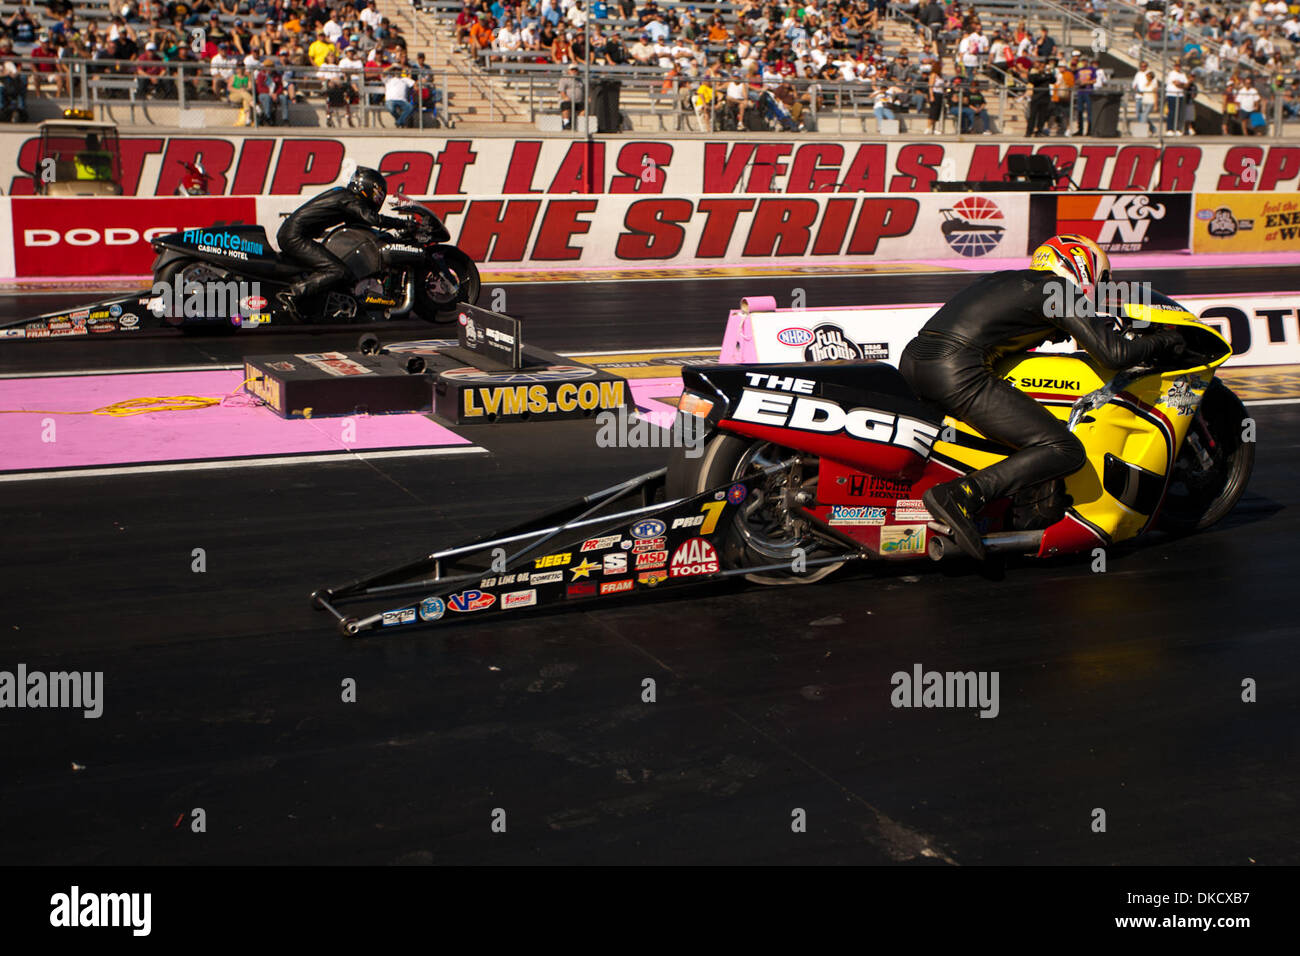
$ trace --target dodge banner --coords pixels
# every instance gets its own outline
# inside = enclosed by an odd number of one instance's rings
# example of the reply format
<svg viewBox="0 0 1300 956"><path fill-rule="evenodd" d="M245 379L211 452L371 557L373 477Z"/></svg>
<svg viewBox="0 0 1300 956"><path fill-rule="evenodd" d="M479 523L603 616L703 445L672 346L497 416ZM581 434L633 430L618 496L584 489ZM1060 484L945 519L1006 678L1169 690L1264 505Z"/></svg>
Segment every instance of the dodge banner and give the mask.
<svg viewBox="0 0 1300 956"><path fill-rule="evenodd" d="M960 142L850 142L804 138L786 140L762 138L577 140L560 138L305 136L208 135L126 135L121 138L123 191L127 196L173 196L186 173L181 163L201 158L215 194L299 196L343 182L354 165L378 167L388 178L391 192L400 188L410 195L456 197L515 195L615 194L663 195L927 193L935 181L1003 181L1010 155L1037 153L1070 170L1070 180L1082 191L1128 192L1294 192L1300 184L1300 145L1155 144L1012 144ZM7 172L0 184L7 195L31 195L39 139L27 133L0 134L0 165Z"/></svg>

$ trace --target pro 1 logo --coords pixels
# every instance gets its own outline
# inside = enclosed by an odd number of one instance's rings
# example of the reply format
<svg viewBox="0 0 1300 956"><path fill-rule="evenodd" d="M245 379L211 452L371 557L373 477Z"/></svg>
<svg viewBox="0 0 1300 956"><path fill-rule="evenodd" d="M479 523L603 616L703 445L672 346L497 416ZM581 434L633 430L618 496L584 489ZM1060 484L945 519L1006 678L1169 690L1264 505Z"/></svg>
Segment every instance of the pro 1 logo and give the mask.
<svg viewBox="0 0 1300 956"><path fill-rule="evenodd" d="M719 569L717 552L708 541L698 537L690 539L681 545L674 554L669 569L670 576L675 578L716 573Z"/></svg>

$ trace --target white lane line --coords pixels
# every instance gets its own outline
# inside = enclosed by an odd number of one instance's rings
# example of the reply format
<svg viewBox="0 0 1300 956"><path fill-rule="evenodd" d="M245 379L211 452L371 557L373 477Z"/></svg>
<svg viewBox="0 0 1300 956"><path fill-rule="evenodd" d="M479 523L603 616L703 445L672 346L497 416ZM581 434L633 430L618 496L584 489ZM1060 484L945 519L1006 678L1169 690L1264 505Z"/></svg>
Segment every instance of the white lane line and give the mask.
<svg viewBox="0 0 1300 956"><path fill-rule="evenodd" d="M477 446L460 446L444 448L365 451L265 458L232 459L128 466L90 467L65 470L0 474L0 482L12 482L64 478L115 476L290 465L309 463L324 463L488 453L487 449Z"/></svg>
<svg viewBox="0 0 1300 956"><path fill-rule="evenodd" d="M1244 401L1243 404L1247 406L1291 405L1296 404L1300 404L1300 398L1292 398L1290 399L1272 399Z"/></svg>

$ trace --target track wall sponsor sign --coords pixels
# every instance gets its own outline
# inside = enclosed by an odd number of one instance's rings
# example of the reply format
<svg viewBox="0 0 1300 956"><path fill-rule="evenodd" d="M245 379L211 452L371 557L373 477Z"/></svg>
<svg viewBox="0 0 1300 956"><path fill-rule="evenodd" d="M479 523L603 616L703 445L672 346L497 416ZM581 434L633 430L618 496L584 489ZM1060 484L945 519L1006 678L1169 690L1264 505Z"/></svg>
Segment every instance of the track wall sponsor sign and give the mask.
<svg viewBox="0 0 1300 956"><path fill-rule="evenodd" d="M504 265L601 267L655 265L696 266L856 260L959 259L1025 255L1029 201L1025 193L978 194L928 193L911 195L634 196L500 196L426 200L447 224L457 245L484 268ZM13 199L13 244L18 277L76 275L146 275L154 258L148 240L165 232L223 222L257 222L275 231L280 215L303 202L296 196L181 199Z"/></svg>
<svg viewBox="0 0 1300 956"><path fill-rule="evenodd" d="M1192 248L1194 252L1300 252L1300 193L1249 194L1229 193L1202 193L1195 196L1192 230Z"/></svg>
<svg viewBox="0 0 1300 956"><path fill-rule="evenodd" d="M258 212L255 197L203 197L154 199L18 197L3 200L11 221L13 271L6 274L19 277L106 276L149 275L155 255L150 243L159 236L190 228L211 228L215 223L255 222Z"/></svg>
<svg viewBox="0 0 1300 956"><path fill-rule="evenodd" d="M185 172L180 163L200 158L215 181L214 192L224 195L302 195L345 181L351 163L379 168L389 179L392 192L402 187L410 196L466 196L602 194L670 195L927 193L935 180L1003 180L1008 155L1037 153L1051 157L1058 165L1072 164L1071 179L1082 190L1116 192L1294 192L1300 185L1300 146L1277 143L1253 145L1033 144L927 142L847 143L804 138L631 139L587 140L482 136L476 138L335 136L127 135L121 138L124 191L129 196L174 196ZM30 195L39 139L27 132L0 133L1 186L5 195Z"/></svg>
<svg viewBox="0 0 1300 956"><path fill-rule="evenodd" d="M1038 193L1030 195L1030 249L1056 234L1077 234L1092 238L1109 253L1126 253L1183 251L1190 247L1190 223L1193 198L1190 193Z"/></svg>
<svg viewBox="0 0 1300 956"><path fill-rule="evenodd" d="M878 359L897 366L901 351L939 307L938 303L922 306L788 310L745 313L733 310L729 319L720 356L722 363L785 363L811 361ZM1228 338L1235 352L1226 365L1250 366L1300 364L1300 292L1281 294L1224 296L1182 296L1177 300ZM1075 345L1069 342L1048 347L1048 351L1074 351Z"/></svg>

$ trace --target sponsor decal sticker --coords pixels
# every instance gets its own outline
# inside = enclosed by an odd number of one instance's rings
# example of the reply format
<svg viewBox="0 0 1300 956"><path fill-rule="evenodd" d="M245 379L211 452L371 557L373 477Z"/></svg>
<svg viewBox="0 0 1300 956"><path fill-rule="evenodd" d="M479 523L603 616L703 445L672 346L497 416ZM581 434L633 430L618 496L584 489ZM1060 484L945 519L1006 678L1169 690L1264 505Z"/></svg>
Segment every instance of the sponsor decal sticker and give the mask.
<svg viewBox="0 0 1300 956"><path fill-rule="evenodd" d="M582 582L584 583L570 584L566 590L566 596L570 598L595 596L597 593L597 585L593 582Z"/></svg>
<svg viewBox="0 0 1300 956"><path fill-rule="evenodd" d="M618 581L607 582L600 584L600 595L623 592L632 590L634 583L630 578Z"/></svg>
<svg viewBox="0 0 1300 956"><path fill-rule="evenodd" d="M539 558L534 559L534 567L538 569L549 567L564 566L570 564L572 552L566 552L547 555Z"/></svg>
<svg viewBox="0 0 1300 956"><path fill-rule="evenodd" d="M746 499L748 492L747 487L742 483L737 483L730 486L726 493L726 500L733 505L739 505Z"/></svg>
<svg viewBox="0 0 1300 956"><path fill-rule="evenodd" d="M539 585L555 583L563 581L563 570L552 571L532 574L529 583L533 585Z"/></svg>
<svg viewBox="0 0 1300 956"><path fill-rule="evenodd" d="M581 577L589 577L592 570L600 569L601 565L589 562L585 557L580 564L575 565L570 569L573 576L571 580L575 580Z"/></svg>
<svg viewBox="0 0 1300 956"><path fill-rule="evenodd" d="M893 525L883 527L881 533L881 553L893 555L925 553L926 524L916 524L914 525Z"/></svg>
<svg viewBox="0 0 1300 956"><path fill-rule="evenodd" d="M416 608L405 608L402 609L384 612L382 619L382 626L386 627L415 622L416 617Z"/></svg>
<svg viewBox="0 0 1300 956"><path fill-rule="evenodd" d="M644 568L662 567L667 561L667 553L665 549L660 551L644 552L637 555L635 566L637 569Z"/></svg>
<svg viewBox="0 0 1300 956"><path fill-rule="evenodd" d="M272 369L284 372L293 371L296 367L294 363L286 361L274 362L268 363L268 367Z"/></svg>
<svg viewBox="0 0 1300 956"><path fill-rule="evenodd" d="M899 499L895 505L895 518L901 521L928 521L933 520L933 516L926 509L923 501L912 499Z"/></svg>
<svg viewBox="0 0 1300 956"><path fill-rule="evenodd" d="M462 613L480 611L492 606L496 601L496 597L476 589L470 589L447 598L447 605L450 610Z"/></svg>
<svg viewBox="0 0 1300 956"><path fill-rule="evenodd" d="M792 327L781 330L777 335L777 339L781 344L794 347L806 345L813 339L813 333L808 329L800 327Z"/></svg>
<svg viewBox="0 0 1300 956"><path fill-rule="evenodd" d="M637 577L638 582L648 586L653 587L667 580L667 575L662 571L650 571L639 573Z"/></svg>
<svg viewBox="0 0 1300 956"><path fill-rule="evenodd" d="M294 356L335 377L344 377L366 374L370 374L374 371L347 357L344 353L336 352L328 352L319 354L299 354Z"/></svg>
<svg viewBox="0 0 1300 956"><path fill-rule="evenodd" d="M666 527L664 522L657 519L645 519L632 526L631 533L632 537L640 539L653 538L659 537L665 535Z"/></svg>
<svg viewBox="0 0 1300 956"><path fill-rule="evenodd" d="M122 315L123 310L120 305L115 304L109 307L109 313L110 317L116 318Z"/></svg>
<svg viewBox="0 0 1300 956"><path fill-rule="evenodd" d="M587 552L600 550L604 550L613 546L621 540L621 534L614 535L591 539L584 541L579 552Z"/></svg>
<svg viewBox="0 0 1300 956"><path fill-rule="evenodd" d="M697 537L689 539L680 546L674 554L669 569L670 576L674 578L703 575L715 573L720 569L716 550L706 539Z"/></svg>
<svg viewBox="0 0 1300 956"><path fill-rule="evenodd" d="M430 597L421 601L418 607L418 613L421 620L428 622L436 621L442 618L446 609L446 604L441 598L435 597Z"/></svg>
<svg viewBox="0 0 1300 956"><path fill-rule="evenodd" d="M627 560L627 555L621 551L605 554L603 560L603 573L607 575L616 575L626 573L628 569Z"/></svg>
<svg viewBox="0 0 1300 956"><path fill-rule="evenodd" d="M885 507L833 505L827 523L831 525L865 526L870 525L883 525L886 513Z"/></svg>
<svg viewBox="0 0 1300 956"><path fill-rule="evenodd" d="M527 606L535 606L537 602L537 594L536 589L531 589L527 590L512 592L503 594L501 598L502 603L501 606L503 610Z"/></svg>
<svg viewBox="0 0 1300 956"><path fill-rule="evenodd" d="M661 550L666 547L666 537L657 537L644 539L634 542L632 548L633 552L638 554L648 551Z"/></svg>
<svg viewBox="0 0 1300 956"><path fill-rule="evenodd" d="M822 324L812 331L813 339L804 350L804 360L811 362L821 362L837 360L860 360L863 356L857 345L849 341L841 327L833 324Z"/></svg>

